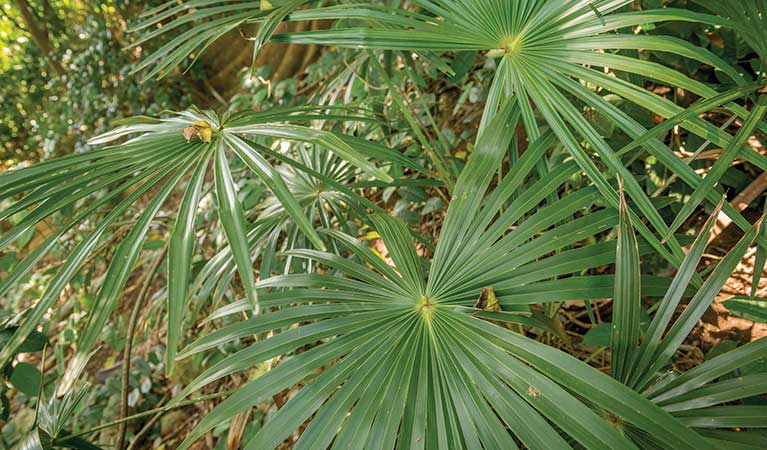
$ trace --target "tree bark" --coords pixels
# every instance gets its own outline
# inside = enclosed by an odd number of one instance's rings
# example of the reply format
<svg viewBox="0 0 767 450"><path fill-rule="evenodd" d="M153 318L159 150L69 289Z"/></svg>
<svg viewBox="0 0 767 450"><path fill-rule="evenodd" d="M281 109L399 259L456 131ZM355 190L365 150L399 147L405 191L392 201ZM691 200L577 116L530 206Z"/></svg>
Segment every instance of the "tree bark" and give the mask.
<svg viewBox="0 0 767 450"><path fill-rule="evenodd" d="M211 76L208 81L223 98L228 100L241 90L239 73L242 69L248 67L252 64L252 42L245 40L241 30L234 30L217 41L201 55L200 62L208 69ZM256 66L268 65L271 69L269 79L274 82L302 74L306 67L315 61L319 55L320 47L315 45L287 44L267 43L260 51L255 62ZM305 31L325 28L329 25L327 21L312 21L310 22L286 22L279 25L278 32L291 31ZM244 31L249 35L255 35L256 26Z"/></svg>

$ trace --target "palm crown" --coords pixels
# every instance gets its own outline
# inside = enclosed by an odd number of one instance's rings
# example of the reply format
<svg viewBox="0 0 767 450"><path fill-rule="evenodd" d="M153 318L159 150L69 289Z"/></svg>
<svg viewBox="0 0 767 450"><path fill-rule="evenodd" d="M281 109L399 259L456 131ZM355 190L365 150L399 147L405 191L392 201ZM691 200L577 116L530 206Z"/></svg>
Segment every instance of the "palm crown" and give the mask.
<svg viewBox="0 0 767 450"><path fill-rule="evenodd" d="M738 154L763 170L767 170L767 158L739 142L731 143L729 135L629 80L612 76L605 71L651 78L708 98L718 98L718 93L706 85L659 64L620 54L627 49L641 48L652 51L673 53L709 64L729 77L735 85L744 86L748 83L741 74L711 52L673 37L644 35L632 32L633 27L665 21L701 21L719 25L733 26L727 19L680 9L625 11L631 0L554 0L485 1L415 0L420 12L368 3L340 2L335 6L301 9L308 1L274 2L274 8L266 11L238 3L229 7L206 3L198 5L193 2L169 9L170 3L146 14L150 17L137 28L145 28L173 15L198 6L202 8L146 35L147 40L201 17L224 15L220 20L235 27L247 22L261 23L255 51L269 38L276 42L331 45L342 47L411 51L426 54L458 50L483 50L500 60L480 129L508 101L517 102L527 134L534 140L541 135L538 115L549 126L612 207L619 208L617 188L608 181L614 173L624 180L626 191L635 201L634 223L642 236L673 264L678 266L684 253L672 234L704 198L715 205L721 195L712 176L705 182L656 139L642 139L642 147L697 191L696 200L690 202L669 228L615 150L607 144L592 124L578 110L583 104L612 121L625 135L638 140L648 133L643 125L588 86L597 86L666 118L682 118L674 123ZM177 66L181 55L193 48L204 48L229 28L211 25L204 37L180 34L136 69L153 66L150 76ZM275 23L284 20L311 20L331 18L341 24L328 30L275 33ZM729 204L723 210L741 229L749 229L749 223ZM743 118L749 115L741 106L725 100L721 103ZM597 155L597 161L583 148L583 142ZM644 216L656 233L638 219ZM730 159L724 159L719 167L726 167Z"/></svg>
<svg viewBox="0 0 767 450"><path fill-rule="evenodd" d="M565 233L557 224L562 216L592 204L594 191L573 194L566 199L573 209L552 206L531 214L512 232L505 231L548 193L543 185L558 186L561 180L542 180L512 202L498 218L493 219L534 167L535 155L550 144L542 141L505 175L499 186L485 197L493 172L510 141L514 128L504 127L512 114L508 110L481 138L459 181L432 263L426 270L405 225L385 215L372 219L388 250L393 267L351 237L335 231L328 232L356 256L352 260L315 250L292 250L290 255L315 260L332 271L328 273L284 275L258 282L258 289L273 290L260 296L265 306L279 307L279 312L226 326L189 345L178 357L184 358L239 338L278 329L283 330L214 364L187 387L177 401L209 383L316 340L321 344L296 354L237 391L200 422L180 448L186 448L214 426L296 383L321 366L326 368L283 406L243 448L272 449L312 416L312 420L296 444L296 448L518 448L517 439L528 448L569 448L574 441L586 448L633 448L655 442L673 443L674 448L715 447L669 417L669 413L609 377L563 353L488 322L525 323L525 313L513 307L525 302L515 291L535 292L536 281L587 268L617 251L615 245L586 247L539 260L540 256L577 238L577 234ZM614 211L595 212L582 233L593 233L617 223ZM482 288L491 289L499 304L497 309L481 310L475 304ZM630 239L628 218L625 207L621 239ZM574 277L587 289L592 277ZM307 325L288 326L309 319L318 319ZM623 295L622 285L614 284L616 295ZM241 310L227 305L227 314ZM628 251L639 252L635 241Z"/></svg>

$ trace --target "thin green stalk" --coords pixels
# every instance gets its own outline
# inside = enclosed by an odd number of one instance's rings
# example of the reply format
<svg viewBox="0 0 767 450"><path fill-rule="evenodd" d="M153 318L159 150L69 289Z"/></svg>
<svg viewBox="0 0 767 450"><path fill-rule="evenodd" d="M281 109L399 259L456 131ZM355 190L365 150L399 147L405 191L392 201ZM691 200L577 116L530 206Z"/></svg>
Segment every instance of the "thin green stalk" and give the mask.
<svg viewBox="0 0 767 450"><path fill-rule="evenodd" d="M426 150L429 157L432 162L436 167L438 176L442 180L449 191L452 192L455 184L455 182L452 178L449 170L441 154L435 150L421 129L417 120L407 106L407 102L403 97L381 65L372 51L368 51L369 59L374 69L378 71L380 75L389 89L393 100L397 105L416 136L419 142Z"/></svg>
<svg viewBox="0 0 767 450"><path fill-rule="evenodd" d="M195 404L200 402L217 399L231 394L235 392L235 390L231 390L212 394L176 403L166 406L145 411L120 419L109 422L66 437L69 438L81 437L92 433L98 431L127 422L149 416L158 413L164 413L176 409Z"/></svg>
<svg viewBox="0 0 767 450"><path fill-rule="evenodd" d="M136 299L129 321L124 353L123 360L121 387L120 417L126 417L128 411L129 381L131 362L131 356L135 332L136 327L138 323L138 316L148 296L150 288L161 263L165 258L169 247L167 243L156 257L145 277L144 282ZM127 428L127 423L125 422L120 424L118 435L118 441L116 445L117 450L122 450L124 447Z"/></svg>

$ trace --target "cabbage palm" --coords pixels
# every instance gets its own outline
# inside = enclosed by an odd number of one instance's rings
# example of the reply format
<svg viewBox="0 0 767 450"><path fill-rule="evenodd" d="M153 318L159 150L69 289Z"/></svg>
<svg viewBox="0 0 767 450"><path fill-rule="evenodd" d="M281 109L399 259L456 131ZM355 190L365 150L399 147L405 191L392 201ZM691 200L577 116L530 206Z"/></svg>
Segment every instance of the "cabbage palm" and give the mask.
<svg viewBox="0 0 767 450"><path fill-rule="evenodd" d="M170 194L191 173L170 239L169 258L170 270L168 311L172 343L176 340L186 295L195 236L195 217L208 167L212 161L220 218L252 311L259 312L258 299L254 288L255 278L248 249L245 215L230 170L227 154L230 150L272 191L295 224L317 248L324 249L324 244L280 174L273 167L253 139L288 140L322 146L382 180L392 180L387 173L370 162L369 158L393 153L361 140L291 123L319 118L312 107L292 110L246 113L220 119L213 113L192 109L164 119L137 118L106 134L92 140L93 145L108 143L127 136L133 136L124 143L0 174L3 199L23 196L0 213L3 220L30 208L28 213L0 238L0 248L5 248L38 223L66 207L82 205L72 218L32 251L3 282L0 291L5 293L69 232L110 204L117 202L71 252L37 303L28 313L8 345L0 353L0 360L5 364L26 336L37 327L45 312L53 305L68 282L76 275L112 224L152 190L153 196L117 249L100 290L86 329L80 340L69 381L76 379L108 318L114 308L138 258L151 223ZM171 345L168 352L171 362L175 346ZM334 118L326 113L322 119Z"/></svg>
<svg viewBox="0 0 767 450"><path fill-rule="evenodd" d="M202 49L229 28L217 23L260 23L258 44L270 36L276 42L331 45L352 48L398 50L431 54L459 50L485 51L488 57L499 58L497 73L486 106L483 127L510 96L519 103L526 131L533 140L540 136L539 115L557 136L612 207L619 208L619 195L609 180L614 174L624 179L625 189L637 204L631 210L633 224L656 251L678 267L685 253L672 234L681 222L668 226L621 160L579 110L574 98L601 114L631 138L640 138L647 130L624 111L604 99L586 85L610 91L667 119L683 113L684 109L636 84L605 73L605 69L620 73L635 74L685 89L707 98L718 96L713 88L659 64L622 55L621 50L641 48L651 51L669 52L713 66L739 86L747 83L740 73L712 53L676 38L633 33L633 29L642 25L675 20L727 25L730 20L681 9L668 8L642 11L624 11L632 0L467 0L414 0L417 11L376 4L339 1L337 5L300 9L307 1L272 2L274 10L255 9L255 1L223 5L218 2L188 2L172 7L172 2L147 13L148 18L138 27L143 29L182 12L190 12L145 35L145 40L208 16L217 18L203 24L205 39L190 32L183 32L139 65L140 69L153 66L149 76L174 68L191 49ZM657 139L646 140L642 147L714 205L721 196L721 187L701 186L703 179ZM727 133L696 117L689 117L678 125L723 147L733 140ZM274 20L337 20L332 29L274 34ZM767 158L747 146L735 145L733 152L767 171ZM726 204L724 211L742 230L751 225L733 208ZM748 117L748 111L733 102L724 105L741 118ZM639 214L646 218L659 237L639 219ZM584 141L598 158L597 162L582 145Z"/></svg>
<svg viewBox="0 0 767 450"><path fill-rule="evenodd" d="M33 250L0 285L0 295L7 292L66 236L75 235L79 241L0 353L0 366L6 365L83 267L119 218L127 216L146 197L148 202L117 246L60 389L66 406L76 396L71 389L129 280L150 227L173 192L182 189L181 203L168 240L167 338L166 369L170 375L177 361L253 336L251 344L206 368L167 408L181 407L184 398L212 383L268 360L277 365L240 387L201 421L180 446L187 449L212 428L284 391L296 392L245 445L246 450L272 449L300 429L296 448L460 449L671 448L677 449L764 448L758 433L729 430L766 427L763 411L736 402L767 391L763 373L744 372L753 358L763 356L767 340L749 344L680 375L669 369L679 348L749 246L765 236L727 204L721 204L687 253L675 239L674 231L702 201L720 203L722 172L738 157L767 171L767 159L744 144L761 127L767 102L760 98L751 110L734 102L761 89L711 53L676 38L640 34L640 26L673 19L731 26L735 20L681 10L627 11L628 0L414 0L405 8L369 2L290 0L252 1L194 0L182 3L171 1L151 11L137 29L147 32L138 44L194 23L136 67L150 77L167 75L191 53L199 54L218 37L245 24L256 23L255 52L267 41L331 45L365 50L361 56L378 65L377 49L414 52L445 70L444 52L473 49L497 60L497 70L474 147L458 181L432 257L414 246L414 231L356 192L356 187L394 181L374 160L424 171L397 153L365 140L321 130L316 125L327 120L371 121L322 106L224 116L192 109L163 119L137 118L91 142L108 147L0 174L0 199L8 204L0 219L23 216L0 240L3 250L43 220L67 208L77 209L73 217ZM529 305L613 297L610 375L556 349L511 331L519 325L539 326ZM626 165L646 150L695 190L670 227ZM225 244L193 282L192 263L197 237L197 211L211 177ZM734 87L722 93L659 64L622 55L620 51L639 48L672 53L710 64L732 80ZM725 149L704 179L658 140L677 124ZM707 277L695 271L720 208L747 234ZM190 299L197 298L192 317L212 298L210 324L238 312L243 316L179 349ZM703 100L686 110L628 80L625 74L640 75L699 94ZM257 208L247 211L238 197L235 164L255 175L271 194ZM582 113L584 105L607 118L633 141L621 149L612 149ZM606 90L668 119L649 131L601 95ZM673 281L641 276L639 254L653 251L676 264L678 272ZM734 137L699 118L701 113L720 106L742 119L742 129ZM335 19L332 29L298 33L275 33L280 21ZM357 239L351 222L368 224L380 235L392 264ZM28 445L45 448L47 436L66 438L61 420L36 427ZM524 125L529 145L506 169L503 163L519 124ZM640 328L641 296L662 298L646 332ZM244 299L219 305L238 274ZM594 186L571 191L570 180L585 172ZM590 270L616 262L616 275L593 275ZM618 240L584 245L616 227ZM695 291L682 315L673 320L682 298ZM79 237L80 225L95 227Z"/></svg>
<svg viewBox="0 0 767 450"><path fill-rule="evenodd" d="M625 56L610 51L640 48L652 51L670 52L711 65L739 84L746 83L738 72L712 53L676 38L636 34L623 31L639 25L669 20L702 21L720 24L727 21L683 10L668 9L634 12L620 12L631 1L581 1L467 1L436 0L416 2L434 17L413 15L394 8L385 10L392 19L383 14L375 15L376 20L401 26L395 30L373 26L353 27L276 35L274 41L297 43L316 43L341 46L424 51L469 50L486 50L489 57L501 58L486 108L485 122L510 95L519 100L527 133L533 138L539 135L536 113L551 127L581 167L614 207L618 207L618 193L608 185L606 176L580 145L585 140L608 170L625 179L625 188L635 201L638 209L670 244L673 256L667 253L644 225L635 220L635 225L647 240L656 244L656 250L677 264L683 253L671 234L678 227L679 221L669 229L643 193L637 182L594 128L580 113L569 97L573 96L609 119L631 138L638 138L645 130L635 120L584 85L588 83L619 95L627 100L667 118L684 111L676 105L625 80L608 76L600 68L636 74L689 90L704 97L716 97L717 91L658 64ZM657 140L645 142L645 149L696 189L702 182L689 168L682 167L678 158ZM730 144L729 136L701 120L690 119L680 125L723 146ZM340 19L366 18L359 5L346 5L321 11ZM767 171L767 159L742 144L736 146L736 153ZM748 227L736 211L728 207L726 211L743 229ZM702 187L699 192L715 203L720 195ZM728 106L744 117L749 113L731 102Z"/></svg>
<svg viewBox="0 0 767 450"><path fill-rule="evenodd" d="M518 441L528 448L569 448L576 443L585 448L635 448L642 445L615 425L614 417L646 433L644 442L673 444L675 448L715 448L709 442L630 389L560 351L511 332L499 323L525 323L525 313L513 307L542 300L552 288L544 281L560 275L576 274L614 258L615 242L548 254L618 224L615 211L607 209L584 215L583 219L560 224L564 218L591 208L599 193L590 189L568 195L559 204L534 208L565 181L575 166L561 170L518 191L554 138L546 132L486 196L487 190L512 137L519 110L512 106L504 110L480 137L476 149L458 181L431 264L427 266L416 251L406 225L386 215L376 215L373 220L394 265L389 266L367 247L339 231L327 232L356 255L353 260L317 250L292 250L289 255L316 261L328 269L320 273L283 275L259 281L262 305L278 311L228 325L190 344L178 356L182 359L237 339L272 331L268 336L214 364L188 385L175 402L214 381L280 355L289 355L279 365L243 386L204 418L181 446L183 450L217 424L303 381L303 386L243 448L273 449L311 417L295 448L518 448ZM581 298L604 293L598 288L614 286L590 276L574 276L559 284L554 299ZM489 290L500 304L481 306L478 297ZM305 379L321 368L325 368L311 382ZM300 351L308 343L319 344Z"/></svg>

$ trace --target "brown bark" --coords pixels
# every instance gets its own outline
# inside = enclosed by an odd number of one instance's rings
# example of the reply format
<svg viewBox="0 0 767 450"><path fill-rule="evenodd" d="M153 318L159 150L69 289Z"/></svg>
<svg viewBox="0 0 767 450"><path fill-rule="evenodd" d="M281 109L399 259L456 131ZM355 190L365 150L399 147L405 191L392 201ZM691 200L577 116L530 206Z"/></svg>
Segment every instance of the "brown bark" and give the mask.
<svg viewBox="0 0 767 450"><path fill-rule="evenodd" d="M47 63L56 74L62 76L67 73L60 61L55 55L53 46L47 28L41 22L30 5L27 0L14 0L17 7L27 28L34 42L42 52Z"/></svg>
<svg viewBox="0 0 767 450"><path fill-rule="evenodd" d="M43 20L50 35L51 34L62 36L68 35L69 31L61 17L51 4L49 0L35 0L39 2L42 9L42 18L39 14L37 19Z"/></svg>
<svg viewBox="0 0 767 450"><path fill-rule="evenodd" d="M256 26L245 29L232 31L214 43L200 58L210 74L209 83L221 96L227 100L241 89L239 76L240 70L250 66L252 62L253 43L242 37L256 35ZM255 62L256 66L268 65L270 69L269 79L274 82L299 75L305 70L307 66L315 61L319 54L319 47L312 45L282 44L268 43L259 53ZM307 31L311 29L318 29L328 25L323 21L313 22L287 22L280 25L277 32L294 31Z"/></svg>

